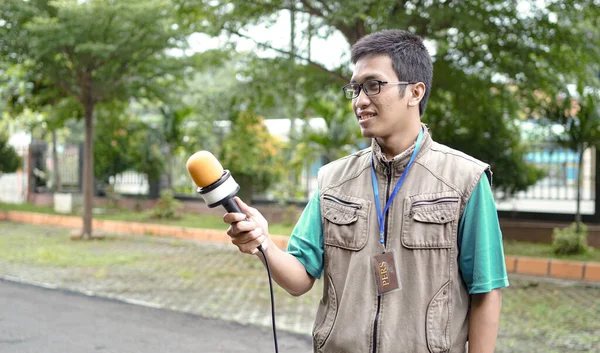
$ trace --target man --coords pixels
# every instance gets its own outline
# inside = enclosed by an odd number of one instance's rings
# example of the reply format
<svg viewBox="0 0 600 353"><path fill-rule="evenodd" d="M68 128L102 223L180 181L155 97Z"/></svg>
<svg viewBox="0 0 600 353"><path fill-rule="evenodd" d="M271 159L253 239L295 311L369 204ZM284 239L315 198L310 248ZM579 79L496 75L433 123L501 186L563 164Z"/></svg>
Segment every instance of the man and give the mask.
<svg viewBox="0 0 600 353"><path fill-rule="evenodd" d="M227 213L223 220L231 224L228 233L241 252L257 254L256 248L263 243L275 281L293 295L301 295L311 289L316 278L324 278L324 291L315 322L313 340L315 352L362 352L377 353L400 352L466 352L467 340L470 353L493 352L497 336L501 306L500 288L508 285L497 215L490 187L491 173L488 165L460 152L434 142L427 128L421 122L431 87L433 69L431 59L421 39L405 31L385 30L362 38L352 47L352 61L356 66L350 83L342 88L346 98L350 99L363 136L373 138L371 147L326 165L319 171L318 190L305 209L291 236L287 253L279 249L269 239L268 224L259 212L238 200L244 214Z"/></svg>

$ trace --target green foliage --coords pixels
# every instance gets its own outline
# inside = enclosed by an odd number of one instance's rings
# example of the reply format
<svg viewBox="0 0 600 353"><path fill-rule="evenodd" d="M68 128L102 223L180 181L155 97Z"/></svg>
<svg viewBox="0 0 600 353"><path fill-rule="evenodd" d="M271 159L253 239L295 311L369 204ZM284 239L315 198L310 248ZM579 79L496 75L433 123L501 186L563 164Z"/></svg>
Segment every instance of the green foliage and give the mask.
<svg viewBox="0 0 600 353"><path fill-rule="evenodd" d="M56 2L48 1L25 2L20 0L5 0L0 7L0 17L4 23L0 30L3 39L0 46L0 52L18 63L24 62L46 82L50 82L68 95L76 96L82 104L95 103L116 98L124 99L141 94L156 95L169 90L158 90L161 83L181 75L181 61L168 55L165 49L181 47L186 32L174 26L173 13L167 0L153 0L141 2L118 0L94 0L82 2L73 0ZM141 90L152 86L152 92Z"/></svg>
<svg viewBox="0 0 600 353"><path fill-rule="evenodd" d="M302 211L301 209L294 205L287 205L284 212L282 215L282 219L281 223L284 225L292 227L298 222L300 215Z"/></svg>
<svg viewBox="0 0 600 353"><path fill-rule="evenodd" d="M284 168L279 155L282 144L269 133L263 122L263 118L257 115L252 109L240 111L232 117L230 131L225 135L220 153L220 160L225 169L229 169L241 187L241 193L248 202L252 194L265 191L274 183L280 180L284 173Z"/></svg>
<svg viewBox="0 0 600 353"><path fill-rule="evenodd" d="M0 57L13 64L31 63L30 67L46 82L60 89L60 94L71 97L81 105L85 120L85 137L83 181L84 199L84 234L91 235L92 216L94 112L98 103L116 100L128 101L132 98L145 97L156 99L166 96L170 91L169 87L183 77L188 66L194 62L186 57L175 57L170 50L185 49L188 33L174 21L175 9L168 0L131 1L127 0L97 0L81 1L73 0L53 1L41 0L37 1L5 0L0 3Z"/></svg>
<svg viewBox="0 0 600 353"><path fill-rule="evenodd" d="M138 146L133 145L131 136L137 127L133 116L123 112L123 106L118 104L104 104L97 111L98 121L95 134L94 163L94 175L97 181L108 184L109 177L123 172L132 167L132 160L131 151Z"/></svg>
<svg viewBox="0 0 600 353"><path fill-rule="evenodd" d="M164 153L162 146L164 141L160 131L155 129L148 123L138 121L131 127L132 133L130 143L132 147L128 154L131 159L132 163L130 167L134 170L147 175L149 180L157 180L164 171L168 154Z"/></svg>
<svg viewBox="0 0 600 353"><path fill-rule="evenodd" d="M114 210L118 210L122 207L120 207L120 203L121 195L117 193L114 191L114 187L111 185L106 187L106 208L109 209Z"/></svg>
<svg viewBox="0 0 600 353"><path fill-rule="evenodd" d="M125 104L113 101L109 104L102 104L97 110L98 123L96 130L94 156L94 172L97 180L107 185L110 177L128 170L135 171L147 175L150 180L156 180L164 173L169 171L168 165L174 158L165 158L165 156L173 156L183 142L182 124L187 113L180 111L170 111L171 108L165 107L156 110L156 115L147 114L152 110L146 109L140 109L132 113ZM142 118L135 113L146 112L146 116Z"/></svg>
<svg viewBox="0 0 600 353"><path fill-rule="evenodd" d="M438 141L462 150L492 165L496 171L495 186L508 192L522 190L536 181L541 172L523 162L524 152L518 129L513 122L524 118L539 105L536 99L540 92L550 92L597 75L599 70L600 42L599 28L600 8L595 0L564 0L549 2L525 2L517 0L454 1L436 2L384 0L377 1L341 0L286 1L203 0L180 0L180 14L187 25L212 34L229 33L234 41L240 38L254 40L259 48L273 49L280 56L263 59L264 64L255 66L261 71L267 71L271 84L276 87L282 83L291 83L296 94L310 98L318 97L326 90L344 85L350 77L348 55L341 56L339 67L329 67L315 61L310 44L312 38L331 38L333 34L342 35L350 46L361 37L378 30L390 28L406 29L425 38L434 60L434 79L430 102L423 120L431 126L433 135ZM268 28L280 16L288 14L292 5L298 17L296 46L277 47L252 34L251 28L260 23ZM298 103L299 99L287 87L274 92L270 102ZM289 65L290 57L294 58L294 65Z"/></svg>
<svg viewBox="0 0 600 353"><path fill-rule="evenodd" d="M590 147L600 146L600 96L582 85L579 85L577 92L574 96L568 91L558 93L556 97L541 102L541 113L545 119L551 123L558 123L564 127L564 133L555 136L555 140L562 146L570 149L576 151L584 150Z"/></svg>
<svg viewBox="0 0 600 353"><path fill-rule="evenodd" d="M350 103L340 95L330 91L325 93L319 97L315 97L307 102L305 111L309 117L320 117L325 121L326 129L313 128L308 123L304 125L304 129L300 138L298 148L300 153L296 155L297 160L304 161L308 160L313 161L319 157L323 157L326 163L342 157L357 150L361 143L367 142L361 135L360 130L355 127L356 120L352 112Z"/></svg>
<svg viewBox="0 0 600 353"><path fill-rule="evenodd" d="M576 153L579 159L577 171L577 205L575 218L575 222L581 222L581 214L580 210L581 196L581 172L583 165L583 155L586 150L591 147L600 148L600 97L598 92L590 87L585 87L583 82L578 85L577 93L573 96L568 91L564 92L560 92L554 96L542 96L540 100L539 114L542 116L544 121L550 125L558 123L564 127L564 132L552 136L555 141L561 146L570 149ZM588 82L593 85L596 80L593 79Z"/></svg>
<svg viewBox="0 0 600 353"><path fill-rule="evenodd" d="M21 164L21 159L20 157L12 146L8 145L8 139L4 133L0 133L0 175L3 173L11 173L17 171Z"/></svg>
<svg viewBox="0 0 600 353"><path fill-rule="evenodd" d="M160 197L156 204L151 211L151 218L156 219L178 219L180 216L179 212L183 208L183 204L179 201L175 199L173 191L169 189L166 189L161 191Z"/></svg>
<svg viewBox="0 0 600 353"><path fill-rule="evenodd" d="M588 230L586 225L582 223L572 223L569 227L563 228L554 228L552 236L553 241L552 245L554 253L561 255L584 254L588 251L587 236L588 238Z"/></svg>

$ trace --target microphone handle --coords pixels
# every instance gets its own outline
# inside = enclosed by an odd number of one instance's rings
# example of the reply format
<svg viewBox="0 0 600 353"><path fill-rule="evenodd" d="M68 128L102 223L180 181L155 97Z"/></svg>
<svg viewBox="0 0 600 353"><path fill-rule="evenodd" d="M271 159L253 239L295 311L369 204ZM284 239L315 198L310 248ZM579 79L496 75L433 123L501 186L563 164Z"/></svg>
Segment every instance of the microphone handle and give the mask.
<svg viewBox="0 0 600 353"><path fill-rule="evenodd" d="M224 199L221 205L229 212L232 213L243 213L236 202L235 201L233 197L229 197L231 198Z"/></svg>
<svg viewBox="0 0 600 353"><path fill-rule="evenodd" d="M224 199L221 205L229 212L232 213L243 213L236 202L235 201L233 197L229 197L231 198ZM257 249L262 252L263 250L263 246L259 245ZM245 219L248 220L248 218Z"/></svg>

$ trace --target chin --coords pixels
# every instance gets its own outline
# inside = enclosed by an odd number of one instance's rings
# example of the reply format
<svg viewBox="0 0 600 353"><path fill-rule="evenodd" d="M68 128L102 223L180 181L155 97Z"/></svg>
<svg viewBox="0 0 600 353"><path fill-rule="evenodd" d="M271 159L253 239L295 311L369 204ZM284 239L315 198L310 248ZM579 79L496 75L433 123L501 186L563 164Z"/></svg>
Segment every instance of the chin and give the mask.
<svg viewBox="0 0 600 353"><path fill-rule="evenodd" d="M376 137L376 134L375 134L371 131L363 129L361 129L361 133L362 137L367 138L372 138Z"/></svg>

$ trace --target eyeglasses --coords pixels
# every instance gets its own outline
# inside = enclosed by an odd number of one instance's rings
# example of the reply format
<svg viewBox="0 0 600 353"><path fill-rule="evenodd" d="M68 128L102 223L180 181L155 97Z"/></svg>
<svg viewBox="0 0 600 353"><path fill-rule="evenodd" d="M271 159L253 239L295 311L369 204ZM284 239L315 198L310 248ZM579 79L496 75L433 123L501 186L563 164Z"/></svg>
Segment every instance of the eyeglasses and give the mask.
<svg viewBox="0 0 600 353"><path fill-rule="evenodd" d="M347 99L354 99L358 97L362 88L367 96L373 96L379 94L381 90L381 86L387 84L396 84L403 85L414 84L406 81L391 82L376 80L367 80L361 84L357 83L351 83L344 86L342 88Z"/></svg>

